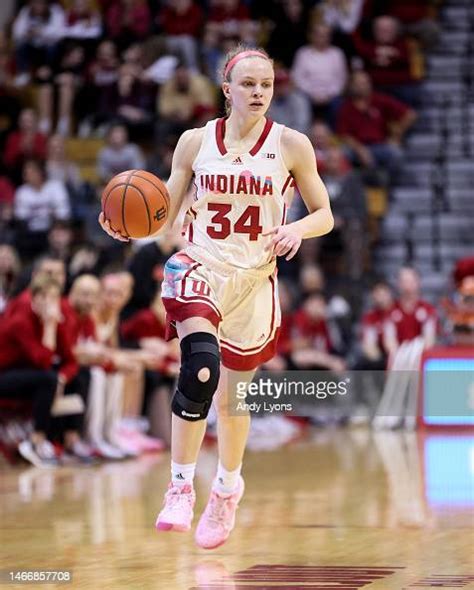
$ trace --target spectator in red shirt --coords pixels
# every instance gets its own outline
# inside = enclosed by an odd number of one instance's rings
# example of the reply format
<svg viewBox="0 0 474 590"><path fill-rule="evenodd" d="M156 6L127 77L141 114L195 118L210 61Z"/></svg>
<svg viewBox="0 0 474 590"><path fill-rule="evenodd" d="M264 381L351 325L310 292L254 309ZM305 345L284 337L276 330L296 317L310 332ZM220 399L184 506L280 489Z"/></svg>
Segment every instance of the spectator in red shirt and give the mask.
<svg viewBox="0 0 474 590"><path fill-rule="evenodd" d="M419 102L419 87L411 73L411 69L409 48L406 40L400 36L400 27L397 19L387 15L383 15L376 18L373 22L373 40L364 40L358 31L354 35L354 42L357 53L361 56L376 88L392 94L402 101L416 107Z"/></svg>
<svg viewBox="0 0 474 590"><path fill-rule="evenodd" d="M435 20L436 9L432 0L389 0L384 3L385 13L397 18L402 24L402 28L403 32L418 39L422 44L425 49L433 47L436 43L438 39L440 30L439 24Z"/></svg>
<svg viewBox="0 0 474 590"><path fill-rule="evenodd" d="M221 31L222 35L227 37L234 36L241 38L243 30L250 20L250 13L246 5L238 0L219 0L214 2L208 17L209 22L214 23L218 23Z"/></svg>
<svg viewBox="0 0 474 590"><path fill-rule="evenodd" d="M61 286L53 279L42 274L34 278L30 286L31 296L31 304L20 314L12 315L0 324L0 397L28 398L33 400L33 413L34 429L29 439L20 443L19 450L23 457L38 466L57 465L57 460L53 447L46 437L51 425L51 410L55 397L76 374L78 368L72 352L71 345L65 326L61 321L60 300ZM55 360L58 356L59 360L58 370L55 367Z"/></svg>
<svg viewBox="0 0 474 590"><path fill-rule="evenodd" d="M435 308L421 298L419 273L414 269L409 267L402 267L398 275L398 284L399 298L395 303L389 314L384 327L384 346L392 359L400 344L422 336L426 348L433 346L436 340L437 326L437 313Z"/></svg>
<svg viewBox="0 0 474 590"><path fill-rule="evenodd" d="M66 282L66 269L64 261L48 254L35 260L32 272L31 281L42 275L52 279L60 286L61 293L63 293ZM26 288L15 297L11 299L5 311L5 317L13 315L17 313L23 313L31 306L32 296L30 288ZM66 313L66 302L65 298L61 298L60 304L61 308L61 313L64 317Z"/></svg>
<svg viewBox="0 0 474 590"><path fill-rule="evenodd" d="M380 281L375 283L371 290L371 295L372 307L361 317L361 326L360 341L362 357L357 364L356 369L382 369L386 367L387 353L384 344L384 326L389 314L393 307L393 295L390 287L385 281Z"/></svg>
<svg viewBox="0 0 474 590"><path fill-rule="evenodd" d="M373 92L370 78L366 72L360 71L352 75L350 86L350 95L344 102L338 114L337 131L349 148L351 157L359 164L370 169L376 166L385 167L392 176L398 171L402 156L401 142L406 132L413 124L416 118L415 112L397 100L389 96Z"/></svg>
<svg viewBox="0 0 474 590"><path fill-rule="evenodd" d="M47 137L38 131L37 117L34 109L26 108L21 111L18 122L18 130L10 133L7 137L3 159L5 165L9 175L16 185L20 184L22 177L22 168L25 161L30 158L45 160L47 151Z"/></svg>
<svg viewBox="0 0 474 590"><path fill-rule="evenodd" d="M291 359L297 369L328 369L337 372L343 371L346 366L344 360L334 353L334 347L327 319L326 301L322 294L314 293L307 298L293 316L293 351Z"/></svg>
<svg viewBox="0 0 474 590"><path fill-rule="evenodd" d="M192 0L174 0L168 2L162 9L159 14L157 20L158 24L166 35L166 44L167 50L173 53L181 54L187 66L194 71L198 71L198 55L197 40L200 34L203 23L203 13L201 8L197 3Z"/></svg>
<svg viewBox="0 0 474 590"><path fill-rule="evenodd" d="M108 37L118 44L122 48L142 39L149 33L152 20L151 14L146 0L116 0L110 4L106 14L105 21Z"/></svg>

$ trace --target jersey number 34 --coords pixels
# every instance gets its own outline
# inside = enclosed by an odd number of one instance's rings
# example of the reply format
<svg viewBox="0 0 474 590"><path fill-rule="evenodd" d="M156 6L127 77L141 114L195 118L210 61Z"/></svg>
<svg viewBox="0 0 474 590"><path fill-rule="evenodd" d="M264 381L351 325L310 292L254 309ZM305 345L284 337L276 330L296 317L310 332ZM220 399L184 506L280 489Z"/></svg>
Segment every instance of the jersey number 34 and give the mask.
<svg viewBox="0 0 474 590"><path fill-rule="evenodd" d="M248 234L250 241L256 241L263 228L260 224L260 207L253 205L249 205L235 223L232 230L231 220L227 217L232 209L232 205L223 203L208 203L208 210L216 212L210 220L211 225L206 228L209 236L214 239L226 239L232 232L244 234Z"/></svg>

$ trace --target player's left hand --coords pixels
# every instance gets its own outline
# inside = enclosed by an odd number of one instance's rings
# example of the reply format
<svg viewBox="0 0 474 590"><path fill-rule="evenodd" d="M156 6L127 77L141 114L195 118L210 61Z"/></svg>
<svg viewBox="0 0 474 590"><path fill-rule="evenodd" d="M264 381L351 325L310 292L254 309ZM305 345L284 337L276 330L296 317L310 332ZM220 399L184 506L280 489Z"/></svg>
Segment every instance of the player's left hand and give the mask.
<svg viewBox="0 0 474 590"><path fill-rule="evenodd" d="M301 231L293 224L289 224L287 225L274 227L270 230L261 234L264 236L273 235L273 236L270 242L265 248L266 251L273 249L273 254L276 256L286 256L287 261L291 259L295 256L301 245L302 239Z"/></svg>

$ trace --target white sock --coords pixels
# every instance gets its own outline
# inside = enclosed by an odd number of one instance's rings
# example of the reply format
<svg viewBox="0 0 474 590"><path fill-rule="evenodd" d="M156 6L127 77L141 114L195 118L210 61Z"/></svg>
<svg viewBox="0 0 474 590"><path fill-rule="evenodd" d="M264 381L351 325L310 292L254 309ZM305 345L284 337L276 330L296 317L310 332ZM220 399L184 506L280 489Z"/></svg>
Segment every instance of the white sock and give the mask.
<svg viewBox="0 0 474 590"><path fill-rule="evenodd" d="M184 464L175 463L174 461L171 461L171 471L172 481L173 485L183 486L187 484L192 486L195 473L196 463Z"/></svg>
<svg viewBox="0 0 474 590"><path fill-rule="evenodd" d="M230 494L234 493L237 488L242 466L242 464L236 469L232 471L229 471L224 468L219 460L217 474L213 484L213 489L221 494Z"/></svg>

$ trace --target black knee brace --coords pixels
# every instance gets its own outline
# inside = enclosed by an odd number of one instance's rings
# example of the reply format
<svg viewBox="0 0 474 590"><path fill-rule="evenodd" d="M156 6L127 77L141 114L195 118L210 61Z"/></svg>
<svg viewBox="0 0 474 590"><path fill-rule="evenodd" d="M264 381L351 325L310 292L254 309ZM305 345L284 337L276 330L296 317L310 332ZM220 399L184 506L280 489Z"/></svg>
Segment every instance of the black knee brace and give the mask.
<svg viewBox="0 0 474 590"><path fill-rule="evenodd" d="M174 414L188 421L195 421L205 419L208 414L213 397L218 385L220 373L220 353L217 339L214 335L204 332L197 332L184 337L181 341L181 366L177 389L172 401L172 410ZM209 369L209 378L202 382L198 376L199 371L205 368Z"/></svg>

